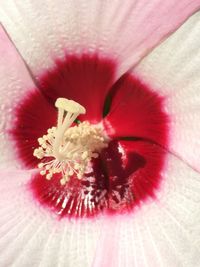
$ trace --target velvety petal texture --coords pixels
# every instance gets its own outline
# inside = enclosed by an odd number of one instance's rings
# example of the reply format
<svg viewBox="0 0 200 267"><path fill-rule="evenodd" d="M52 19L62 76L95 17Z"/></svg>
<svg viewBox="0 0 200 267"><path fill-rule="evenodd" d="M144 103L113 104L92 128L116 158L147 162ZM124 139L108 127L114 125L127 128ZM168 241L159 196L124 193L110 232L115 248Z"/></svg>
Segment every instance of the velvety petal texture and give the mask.
<svg viewBox="0 0 200 267"><path fill-rule="evenodd" d="M20 52L36 76L40 75L43 70L53 67L55 58L62 57L66 53L78 54L86 52L99 52L105 55L110 55L119 62L118 72L118 76L134 65L149 52L151 48L158 44L179 26L193 13L200 7L200 0L170 0L166 1L160 0L125 0L122 4L121 0L108 1L90 0L67 1L61 0L56 1L46 0L39 2L29 0L19 1L10 0L4 1L0 1L0 19L8 31Z"/></svg>
<svg viewBox="0 0 200 267"><path fill-rule="evenodd" d="M146 82L155 92L159 92L160 96L165 96L165 110L170 118L170 126L169 149L183 160L195 168L200 171L200 89L200 77L199 73L200 55L199 41L200 31L200 13L197 13L173 35L169 39L156 49L146 58L141 63L133 72L138 78Z"/></svg>

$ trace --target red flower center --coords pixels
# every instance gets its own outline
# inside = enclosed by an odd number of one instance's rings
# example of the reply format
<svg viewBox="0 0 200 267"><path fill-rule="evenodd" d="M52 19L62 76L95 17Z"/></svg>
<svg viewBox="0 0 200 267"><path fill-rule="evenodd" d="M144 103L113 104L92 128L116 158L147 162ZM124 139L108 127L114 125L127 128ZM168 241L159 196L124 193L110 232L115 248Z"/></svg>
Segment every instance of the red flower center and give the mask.
<svg viewBox="0 0 200 267"><path fill-rule="evenodd" d="M92 169L80 179L72 178L64 185L60 185L60 174L56 174L50 181L38 172L32 179L29 185L29 189L37 202L60 216L77 217L90 217L103 212L111 214L115 213L132 212L135 207L149 199L156 198L156 193L161 187L161 171L164 167L165 151L161 147L167 147L168 131L168 118L163 109L163 100L146 85L130 74L126 74L115 82L116 63L109 59L101 58L97 55L84 55L82 56L68 56L62 61L57 60L55 68L41 76L38 81L37 88L33 88L30 93L24 97L16 111L17 122L12 132L13 137L16 142L20 159L28 167L37 167L38 161L33 155L33 151L38 146L37 139L46 133L47 129L56 125L57 109L53 106L57 98L62 97L74 100L86 108L86 114L79 117L81 121L87 120L91 123L102 123L107 134L111 139L107 147L102 150L98 158L92 158Z"/></svg>

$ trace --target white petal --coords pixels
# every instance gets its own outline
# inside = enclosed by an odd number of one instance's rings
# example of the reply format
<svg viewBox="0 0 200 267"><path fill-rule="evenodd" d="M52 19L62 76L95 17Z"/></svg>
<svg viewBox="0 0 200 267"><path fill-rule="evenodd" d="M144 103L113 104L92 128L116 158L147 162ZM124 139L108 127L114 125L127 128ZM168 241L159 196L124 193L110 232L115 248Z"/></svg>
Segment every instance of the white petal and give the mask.
<svg viewBox="0 0 200 267"><path fill-rule="evenodd" d="M29 0L20 1L9 0L1 2L0 16L2 22L11 36L22 55L36 76L40 74L42 70L53 66L53 62L56 57L61 56L65 53L99 52L104 55L108 55L120 62L119 75L135 64L153 47L165 38L193 13L200 7L200 0L165 0L150 0L152 1L142 0L138 1L128 0L123 1L119 0L110 1L90 0L65 1L61 0L54 1L48 0L38 2Z"/></svg>
<svg viewBox="0 0 200 267"><path fill-rule="evenodd" d="M103 227L104 231L99 241L98 249L93 267L109 266L110 267L166 267L195 267L200 266L200 260L199 256L200 250L200 225L199 227L200 213L199 205L200 197L200 174L191 169L184 163L172 155L168 155L167 163L165 169L162 174L163 182L162 189L157 196L157 200L142 205L131 215L119 217L112 220L108 220Z"/></svg>
<svg viewBox="0 0 200 267"><path fill-rule="evenodd" d="M0 158L0 166L9 164L11 167L11 161L13 167L18 165L16 158L15 147L9 139L9 135L8 133L15 123L17 118L14 113L15 109L20 105L20 100L26 93L31 91L31 89L35 87L33 82L27 70L23 61L14 46L11 42L3 29L0 24L0 149L1 153Z"/></svg>
<svg viewBox="0 0 200 267"><path fill-rule="evenodd" d="M45 210L39 207L33 199L31 194L27 188L27 184L33 173L32 171L9 171L1 170L0 173L1 178L0 193L0 260L0 266L30 267L46 266L55 266L82 267L91 266L93 259L99 235L99 228L100 220L79 221L63 219L61 220L51 215Z"/></svg>
<svg viewBox="0 0 200 267"><path fill-rule="evenodd" d="M169 115L171 120L170 139L169 149L174 153L179 155L183 159L200 171L200 87L200 38L200 13L197 13L174 34L169 39L156 49L146 58L141 63L135 70L134 73L144 80L153 90L157 91L166 98L166 110Z"/></svg>
<svg viewBox="0 0 200 267"><path fill-rule="evenodd" d="M14 266L18 267L35 266L45 267L49 266L106 267L170 267L197 267L200 263L199 255L200 251L200 228L199 224L200 216L199 202L200 198L200 174L190 168L184 163L170 154L167 157L165 168L162 173L162 186L155 199L141 204L132 214L88 220L69 220L65 218L59 220L37 204L33 199L31 193L26 189L33 171L19 171L1 170L0 199L0 266Z"/></svg>

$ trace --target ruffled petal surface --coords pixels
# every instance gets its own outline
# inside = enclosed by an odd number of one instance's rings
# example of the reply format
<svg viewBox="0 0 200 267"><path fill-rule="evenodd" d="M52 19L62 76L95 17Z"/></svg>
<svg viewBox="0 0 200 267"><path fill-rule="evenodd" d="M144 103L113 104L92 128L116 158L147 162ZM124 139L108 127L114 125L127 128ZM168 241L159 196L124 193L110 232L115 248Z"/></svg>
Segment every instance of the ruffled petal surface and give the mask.
<svg viewBox="0 0 200 267"><path fill-rule="evenodd" d="M30 171L19 171L1 170L0 174L1 178L0 191L1 196L0 209L0 227L1 231L0 246L0 263L3 267L12 265L23 267L29 266L31 258L31 266L65 266L98 267L102 266L125 267L135 266L162 267L176 266L187 267L191 266L198 267L200 263L199 259L200 231L199 225L200 213L199 207L200 195L200 175L174 156L168 154L165 167L162 173L162 188L157 195L157 199L150 200L137 208L133 214L114 216L103 216L90 220L69 220L65 218L60 220L43 209L33 200L32 195L27 186L34 173Z"/></svg>
<svg viewBox="0 0 200 267"><path fill-rule="evenodd" d="M200 89L200 77L199 73L200 59L199 36L200 36L200 13L197 13L174 34L165 42L161 46L157 48L146 58L141 63L133 72L139 79L146 83L156 92L161 96L165 98L165 110L170 119L170 126L169 147L170 151L176 154L193 167L200 171Z"/></svg>
<svg viewBox="0 0 200 267"><path fill-rule="evenodd" d="M55 2L48 0L40 2L26 0L19 2L12 0L1 1L0 16L2 22L11 36L17 47L34 74L38 77L44 69L50 68L53 66L55 58L62 57L66 53L79 54L85 52L97 52L108 55L112 55L119 63L119 67L118 74L120 75L136 63L155 46L163 40L200 7L200 0L165 0L142 0L138 1L126 0L122 3L121 0L109 1L90 0L70 1L59 0Z"/></svg>
<svg viewBox="0 0 200 267"><path fill-rule="evenodd" d="M18 165L16 154L16 150L15 146L9 136L10 131L16 123L17 119L15 115L15 111L20 105L21 98L28 93L32 92L35 86L27 70L23 61L12 43L9 39L1 25L0 27L0 96L1 94L0 101L0 148L1 152L0 161L0 165L8 165L13 167Z"/></svg>

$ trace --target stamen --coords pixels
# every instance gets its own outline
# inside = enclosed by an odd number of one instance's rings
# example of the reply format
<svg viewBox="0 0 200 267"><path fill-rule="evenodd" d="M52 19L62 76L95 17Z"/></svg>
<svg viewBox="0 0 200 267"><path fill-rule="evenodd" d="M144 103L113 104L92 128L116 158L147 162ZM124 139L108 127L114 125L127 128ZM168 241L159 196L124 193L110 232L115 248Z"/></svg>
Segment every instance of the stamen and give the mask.
<svg viewBox="0 0 200 267"><path fill-rule="evenodd" d="M35 149L33 155L43 161L37 165L40 170L40 174L45 176L48 180L52 179L53 175L57 173L61 173L62 177L60 181L62 185L66 184L72 176L76 176L80 180L88 170L92 158L97 158L101 150L107 146L107 139L104 135L101 127L97 125L92 125L87 121L80 123L76 126L70 127L76 118L81 114L85 114L85 108L74 101L63 98L58 98L55 105L58 109L58 114L57 127L53 127L47 130L47 134L42 137L38 138L39 147Z"/></svg>

